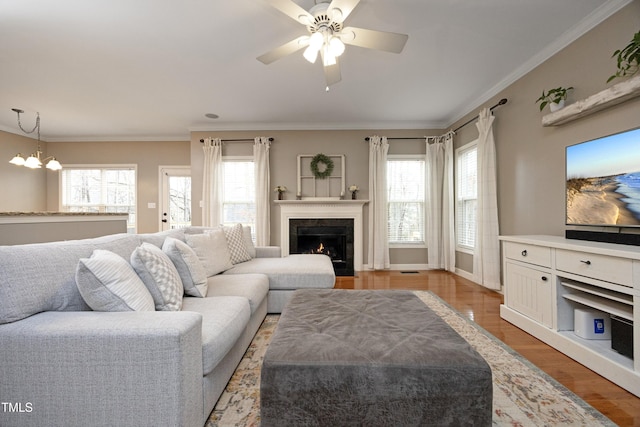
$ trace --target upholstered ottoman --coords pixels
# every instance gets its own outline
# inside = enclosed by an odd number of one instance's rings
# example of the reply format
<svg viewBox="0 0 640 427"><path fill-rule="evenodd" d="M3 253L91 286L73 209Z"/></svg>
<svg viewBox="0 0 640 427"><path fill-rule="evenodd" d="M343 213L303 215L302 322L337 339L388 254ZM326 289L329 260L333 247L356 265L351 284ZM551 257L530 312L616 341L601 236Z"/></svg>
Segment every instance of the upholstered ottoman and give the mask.
<svg viewBox="0 0 640 427"><path fill-rule="evenodd" d="M492 378L490 366L467 342L410 291L297 290L283 312L264 359L261 377L261 426L343 426L348 425L369 426L468 425L473 426L492 425Z"/></svg>

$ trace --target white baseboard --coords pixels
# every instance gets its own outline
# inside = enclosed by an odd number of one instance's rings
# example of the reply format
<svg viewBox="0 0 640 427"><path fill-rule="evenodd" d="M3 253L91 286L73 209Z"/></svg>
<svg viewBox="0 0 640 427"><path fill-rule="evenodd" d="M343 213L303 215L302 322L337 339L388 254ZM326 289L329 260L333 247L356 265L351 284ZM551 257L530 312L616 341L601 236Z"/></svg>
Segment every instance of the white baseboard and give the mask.
<svg viewBox="0 0 640 427"><path fill-rule="evenodd" d="M475 283L474 276L472 273L456 268L454 273L466 279Z"/></svg>
<svg viewBox="0 0 640 427"><path fill-rule="evenodd" d="M392 271L417 270L429 270L434 269L426 264L391 264L390 268L387 270ZM368 268L367 264L363 264L363 268L362 271L373 271L373 269Z"/></svg>

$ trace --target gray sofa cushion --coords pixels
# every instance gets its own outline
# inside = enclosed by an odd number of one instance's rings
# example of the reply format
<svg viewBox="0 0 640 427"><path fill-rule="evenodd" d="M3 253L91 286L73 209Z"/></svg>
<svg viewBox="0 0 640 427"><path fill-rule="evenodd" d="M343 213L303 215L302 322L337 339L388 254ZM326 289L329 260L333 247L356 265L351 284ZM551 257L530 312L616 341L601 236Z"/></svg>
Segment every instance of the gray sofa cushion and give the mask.
<svg viewBox="0 0 640 427"><path fill-rule="evenodd" d="M203 372L205 376L210 373L236 343L243 333L249 321L251 312L248 300L243 297L231 296L201 298L185 297L183 301L183 311L190 311L202 314L202 332Z"/></svg>
<svg viewBox="0 0 640 427"><path fill-rule="evenodd" d="M241 296L248 299L251 307L251 313L253 314L264 300L269 292L269 281L268 276L261 274L246 274L242 275L219 275L208 278L208 286L207 297L222 296Z"/></svg>
<svg viewBox="0 0 640 427"><path fill-rule="evenodd" d="M330 258L324 255L298 254L280 258L256 258L246 262L238 264L223 273L224 275L235 274L262 273L269 277L269 285L271 290L283 290L307 288L333 288L335 283L335 273Z"/></svg>
<svg viewBox="0 0 640 427"><path fill-rule="evenodd" d="M16 321L40 312L49 311L69 311L90 310L77 289L75 275L79 259L89 257L95 249L109 250L128 260L140 241L135 235L125 234L118 234L93 239L12 246L0 246L0 319L0 324Z"/></svg>
<svg viewBox="0 0 640 427"><path fill-rule="evenodd" d="M142 243L150 243L160 248L161 248L166 238L171 237L179 240L185 242L185 236L184 229L172 229L170 230L154 233L138 234L137 236L141 244Z"/></svg>

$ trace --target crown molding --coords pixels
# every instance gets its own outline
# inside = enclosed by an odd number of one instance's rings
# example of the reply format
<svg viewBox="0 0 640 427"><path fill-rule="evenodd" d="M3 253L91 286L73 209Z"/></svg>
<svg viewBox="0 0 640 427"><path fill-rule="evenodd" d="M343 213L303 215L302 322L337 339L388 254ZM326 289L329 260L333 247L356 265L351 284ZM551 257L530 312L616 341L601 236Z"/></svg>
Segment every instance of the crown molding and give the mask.
<svg viewBox="0 0 640 427"><path fill-rule="evenodd" d="M292 122L234 122L211 124L204 126L194 126L189 128L189 132L239 131L274 131L281 130L285 131L294 130L363 130L386 129L443 129L447 123L443 121L434 122L420 121L381 121L379 122L325 122L321 123L313 122L304 122L300 123Z"/></svg>

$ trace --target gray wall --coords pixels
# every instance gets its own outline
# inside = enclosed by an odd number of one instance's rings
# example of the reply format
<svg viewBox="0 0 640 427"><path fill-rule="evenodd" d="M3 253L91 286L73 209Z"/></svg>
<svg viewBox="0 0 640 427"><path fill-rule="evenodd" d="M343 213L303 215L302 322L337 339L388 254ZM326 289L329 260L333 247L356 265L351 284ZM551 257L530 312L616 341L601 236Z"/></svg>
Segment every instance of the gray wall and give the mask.
<svg viewBox="0 0 640 427"><path fill-rule="evenodd" d="M577 143L640 126L640 98L635 99L564 125L553 127L542 127L541 119L548 109L541 114L535 101L543 90L561 86L572 86L576 89L569 95L569 103L588 97L622 80L616 79L607 85L606 80L616 71L616 62L611 57L614 51L624 47L640 28L640 1L636 0L501 92L484 106L489 107L502 98L508 98L508 104L495 110L494 135L496 140L500 231L503 235L543 234L564 235L565 229L565 175L565 147ZM455 146L459 147L477 138L476 126L470 125L459 132L455 140ZM472 268L472 258L462 254L458 260L458 267L470 272ZM453 128L471 118L471 114L458 121Z"/></svg>
<svg viewBox="0 0 640 427"><path fill-rule="evenodd" d="M194 224L201 224L202 220L199 202L202 198L203 150L200 140L206 137L217 137L225 139L248 138L252 139L257 136L270 136L275 138L270 151L271 188L281 184L288 188L287 198L294 198L297 185L297 154L344 154L346 158L346 185L359 185L358 198L369 199L368 182L368 144L364 141L365 137L376 134L392 137L422 137L426 135L440 135L443 130L353 130L283 131L212 132L193 132L191 139L191 153L193 204L192 208ZM391 249L390 253L391 263L396 264L427 264L427 249ZM411 141L391 141L389 154L425 154L425 141L413 140ZM280 212L277 204L271 203L271 244L280 245ZM223 155L252 155L252 142L248 143L225 143L223 151ZM365 219L364 226L365 234L368 227L368 209L365 204ZM365 236L365 249L368 241Z"/></svg>
<svg viewBox="0 0 640 427"><path fill-rule="evenodd" d="M109 165L126 164L137 164L137 232L142 233L154 232L159 230L160 207L158 203L159 199L159 166L185 166L190 164L189 147L189 141L168 142L164 141L137 141L133 142L117 141L111 142L48 142L49 149L63 164L105 164ZM59 174L48 173L47 192L47 204L48 210L59 211ZM150 202L156 203L156 208L147 208Z"/></svg>
<svg viewBox="0 0 640 427"><path fill-rule="evenodd" d="M25 158L37 150L37 141L27 137L0 131L0 211L8 212L13 211L27 211L36 212L46 210L47 175L56 175L57 173L43 169L33 170L25 167L12 165L8 162L18 153L22 153ZM47 143L41 143L42 152L46 152Z"/></svg>

